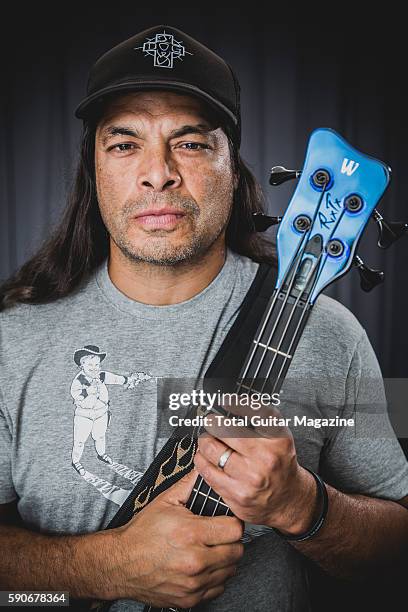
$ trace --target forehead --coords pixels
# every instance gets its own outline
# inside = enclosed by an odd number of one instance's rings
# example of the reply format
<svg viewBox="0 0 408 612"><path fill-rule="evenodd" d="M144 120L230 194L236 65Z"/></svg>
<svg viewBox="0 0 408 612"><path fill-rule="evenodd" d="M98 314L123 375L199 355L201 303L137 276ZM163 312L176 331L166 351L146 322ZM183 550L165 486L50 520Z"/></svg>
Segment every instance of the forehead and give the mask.
<svg viewBox="0 0 408 612"><path fill-rule="evenodd" d="M131 115L135 120L139 119L162 120L173 120L184 119L204 121L215 127L218 122L213 111L204 103L192 96L166 91L144 91L140 92L135 92L119 95L107 101L98 124L98 130L102 129L109 121L120 116Z"/></svg>

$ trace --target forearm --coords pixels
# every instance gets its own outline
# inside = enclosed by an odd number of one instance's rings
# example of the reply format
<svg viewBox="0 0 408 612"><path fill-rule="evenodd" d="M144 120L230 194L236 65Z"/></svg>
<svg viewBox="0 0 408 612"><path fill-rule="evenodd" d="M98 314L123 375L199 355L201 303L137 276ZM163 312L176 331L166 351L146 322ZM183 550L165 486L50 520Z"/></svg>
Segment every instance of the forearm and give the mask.
<svg viewBox="0 0 408 612"><path fill-rule="evenodd" d="M21 527L0 525L0 548L2 552L0 556L0 589L37 590L67 590L73 598L101 598L109 599L109 564L112 560L112 532L107 531L75 536L51 536L38 534Z"/></svg>
<svg viewBox="0 0 408 612"><path fill-rule="evenodd" d="M328 573L341 578L356 578L366 576L376 570L402 561L408 550L408 510L395 502L357 495L350 495L342 493L326 484L329 498L329 510L324 524L320 531L310 539L303 542L291 542L296 549L317 563Z"/></svg>

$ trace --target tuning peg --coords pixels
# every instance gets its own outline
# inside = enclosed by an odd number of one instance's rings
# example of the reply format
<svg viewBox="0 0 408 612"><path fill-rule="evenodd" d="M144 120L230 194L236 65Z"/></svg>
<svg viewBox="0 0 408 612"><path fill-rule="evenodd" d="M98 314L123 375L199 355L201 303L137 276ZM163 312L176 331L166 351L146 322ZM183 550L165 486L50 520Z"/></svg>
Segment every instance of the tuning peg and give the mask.
<svg viewBox="0 0 408 612"><path fill-rule="evenodd" d="M274 166L271 170L269 181L270 185L275 186L280 185L289 180L296 179L300 177L302 171L289 170L282 166Z"/></svg>
<svg viewBox="0 0 408 612"><path fill-rule="evenodd" d="M279 224L282 218L279 216L275 217L266 215L260 212L252 213L252 217L255 228L255 231L260 232L266 231L269 227L275 225Z"/></svg>
<svg viewBox="0 0 408 612"><path fill-rule="evenodd" d="M360 285L362 289L366 292L368 292L384 281L384 272L377 270L372 269L365 265L362 259L357 255L353 258L353 264L357 267L360 277Z"/></svg>
<svg viewBox="0 0 408 612"><path fill-rule="evenodd" d="M385 249L389 247L400 238L408 233L408 223L394 222L387 222L375 208L373 212L373 217L378 226L379 234L378 242L377 243L380 248Z"/></svg>

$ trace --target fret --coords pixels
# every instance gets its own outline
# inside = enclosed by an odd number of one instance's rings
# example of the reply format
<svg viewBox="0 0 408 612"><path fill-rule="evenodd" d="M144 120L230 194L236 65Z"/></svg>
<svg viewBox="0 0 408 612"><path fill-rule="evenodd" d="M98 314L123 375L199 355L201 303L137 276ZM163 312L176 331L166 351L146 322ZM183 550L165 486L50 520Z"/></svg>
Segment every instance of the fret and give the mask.
<svg viewBox="0 0 408 612"><path fill-rule="evenodd" d="M253 347L244 364L240 377L251 380L250 388L255 391L255 381L260 378L263 382L261 391L269 392L271 388L275 389L283 381L290 364L299 339L302 333L308 317L310 309L302 303L287 299L282 291L272 297L273 309L266 308L266 313L258 328L255 338L252 343Z"/></svg>
<svg viewBox="0 0 408 612"><path fill-rule="evenodd" d="M243 390L254 393L261 393L264 388L266 393L265 379L256 378L258 379L253 379L250 385L246 385L240 382L237 382L236 387L236 392L238 393ZM229 412L226 416L230 416ZM267 386L269 381L266 381Z"/></svg>
<svg viewBox="0 0 408 612"><path fill-rule="evenodd" d="M252 341L257 345L261 347L276 353L285 357L286 358L291 359L292 357L292 355L290 355L281 351L280 351L273 347L260 342L261 341L256 340Z"/></svg>
<svg viewBox="0 0 408 612"><path fill-rule="evenodd" d="M222 499L204 480L200 475L196 480L188 501L186 505L194 514L206 516L216 516L233 515L229 507Z"/></svg>
<svg viewBox="0 0 408 612"><path fill-rule="evenodd" d="M255 390L253 386L249 386L242 383L238 383L239 388L241 389L245 389L251 391Z"/></svg>
<svg viewBox="0 0 408 612"><path fill-rule="evenodd" d="M204 496L205 498L215 502L217 506L221 506L225 508L229 508L228 507L223 501L222 502L220 497L216 498L211 495L210 494L211 488L206 494L196 489L192 489L200 495Z"/></svg>

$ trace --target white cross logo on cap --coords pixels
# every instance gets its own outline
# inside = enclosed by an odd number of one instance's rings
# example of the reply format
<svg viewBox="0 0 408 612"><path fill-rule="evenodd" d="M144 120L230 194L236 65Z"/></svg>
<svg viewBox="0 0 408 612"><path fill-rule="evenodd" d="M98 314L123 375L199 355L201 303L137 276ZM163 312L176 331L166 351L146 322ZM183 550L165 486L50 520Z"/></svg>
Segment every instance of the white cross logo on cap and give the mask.
<svg viewBox="0 0 408 612"><path fill-rule="evenodd" d="M150 55L154 57L154 66L164 68L173 68L173 60L175 58L181 61L185 54L194 55L186 50L181 41L176 41L174 36L163 31L162 33L157 33L153 38L147 38L147 40L142 46L133 48L136 49L142 49L146 56Z"/></svg>

